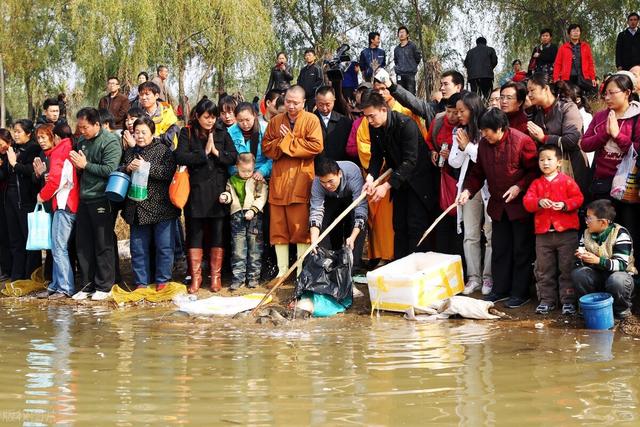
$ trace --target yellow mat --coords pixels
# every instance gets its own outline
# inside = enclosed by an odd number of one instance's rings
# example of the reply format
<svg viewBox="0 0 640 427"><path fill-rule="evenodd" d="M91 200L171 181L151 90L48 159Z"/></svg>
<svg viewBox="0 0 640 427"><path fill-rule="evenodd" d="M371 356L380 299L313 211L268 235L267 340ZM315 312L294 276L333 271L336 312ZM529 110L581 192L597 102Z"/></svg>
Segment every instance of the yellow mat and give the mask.
<svg viewBox="0 0 640 427"><path fill-rule="evenodd" d="M156 291L156 285L151 285L146 288L137 289L133 291L129 292L117 285L114 285L111 290L111 297L116 303L137 302L142 300L146 300L150 302L157 302L170 301L177 295L186 294L187 290L184 284L176 282L168 282L166 287L160 291Z"/></svg>
<svg viewBox="0 0 640 427"><path fill-rule="evenodd" d="M30 279L21 280L17 280L13 282L7 281L5 286L1 293L6 296L13 297L21 297L29 294L33 292L45 289L47 284L45 281L43 267L38 267L32 274Z"/></svg>

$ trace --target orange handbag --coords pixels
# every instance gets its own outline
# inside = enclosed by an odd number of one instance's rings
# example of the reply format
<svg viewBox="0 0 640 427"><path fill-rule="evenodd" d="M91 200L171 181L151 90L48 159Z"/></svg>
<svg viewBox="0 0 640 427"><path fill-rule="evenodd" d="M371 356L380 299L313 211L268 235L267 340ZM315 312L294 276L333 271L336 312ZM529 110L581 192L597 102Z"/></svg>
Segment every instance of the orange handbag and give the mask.
<svg viewBox="0 0 640 427"><path fill-rule="evenodd" d="M190 189L189 173L186 166L178 166L169 187L169 196L172 203L178 208L183 209L189 197Z"/></svg>

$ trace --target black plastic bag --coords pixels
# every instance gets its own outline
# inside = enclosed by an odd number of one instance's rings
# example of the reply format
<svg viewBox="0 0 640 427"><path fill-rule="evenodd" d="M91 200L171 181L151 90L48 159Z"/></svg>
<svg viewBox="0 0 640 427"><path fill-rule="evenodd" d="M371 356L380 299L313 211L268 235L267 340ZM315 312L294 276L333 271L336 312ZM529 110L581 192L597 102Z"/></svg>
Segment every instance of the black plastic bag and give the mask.
<svg viewBox="0 0 640 427"><path fill-rule="evenodd" d="M329 295L338 301L341 301L347 297L352 297L352 277L353 255L351 249L345 246L343 249L335 251L318 247L315 254L311 252L304 261L303 269L297 281L295 291L295 297L299 299L306 290L317 294Z"/></svg>

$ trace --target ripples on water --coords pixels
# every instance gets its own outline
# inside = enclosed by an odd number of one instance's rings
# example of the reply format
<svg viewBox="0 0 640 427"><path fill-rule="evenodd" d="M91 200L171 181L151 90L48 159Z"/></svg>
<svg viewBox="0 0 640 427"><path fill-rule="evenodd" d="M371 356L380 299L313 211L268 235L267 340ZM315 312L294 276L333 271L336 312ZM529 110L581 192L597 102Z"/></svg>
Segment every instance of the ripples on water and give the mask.
<svg viewBox="0 0 640 427"><path fill-rule="evenodd" d="M410 323L396 316L318 319L275 327L228 319L196 319L180 316L165 308L112 310L106 307L45 305L39 303L4 300L0 302L0 363L0 424L46 425L61 424L169 425L190 423L201 425L463 425L638 425L638 340L606 332L518 329L505 322L442 321L434 323Z"/></svg>

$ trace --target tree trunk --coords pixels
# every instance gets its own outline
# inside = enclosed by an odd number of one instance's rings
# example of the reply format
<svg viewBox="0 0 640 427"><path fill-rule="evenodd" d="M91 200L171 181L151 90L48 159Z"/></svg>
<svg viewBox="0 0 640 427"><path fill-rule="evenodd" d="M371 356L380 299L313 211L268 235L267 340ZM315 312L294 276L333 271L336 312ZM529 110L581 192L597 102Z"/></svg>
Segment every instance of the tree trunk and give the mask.
<svg viewBox="0 0 640 427"><path fill-rule="evenodd" d="M6 115L5 94L5 79L2 55L0 55L0 128L6 128Z"/></svg>
<svg viewBox="0 0 640 427"><path fill-rule="evenodd" d="M430 95L430 87L428 79L427 81L428 76L426 64L426 59L430 56L426 49L424 42L423 34L422 30L423 26L423 23L419 7L419 3L418 0L412 0L412 2L416 16L418 33L418 39L421 52L423 56L423 65L424 71L423 75L424 79L424 87L426 92L423 97L428 98Z"/></svg>
<svg viewBox="0 0 640 427"><path fill-rule="evenodd" d="M183 116L187 110L185 104L185 90L184 86L185 82L185 69L186 71L185 59L181 51L179 49L178 56L178 100L177 104L182 108ZM184 119L186 121L189 119L185 116Z"/></svg>
<svg viewBox="0 0 640 427"><path fill-rule="evenodd" d="M225 92L224 86L225 88L225 80L224 76L225 72L225 68L224 64L221 64L217 69L217 91L218 95L220 95Z"/></svg>
<svg viewBox="0 0 640 427"><path fill-rule="evenodd" d="M207 80L209 79L211 75L213 70L213 66L209 65L207 65L205 72L201 78L199 79L197 88L196 89L196 97L194 101L195 102L199 102L203 94L205 85Z"/></svg>
<svg viewBox="0 0 640 427"><path fill-rule="evenodd" d="M35 122L36 118L36 113L35 108L33 102L33 95L30 75L25 75L25 86L27 94L27 99L28 117Z"/></svg>

